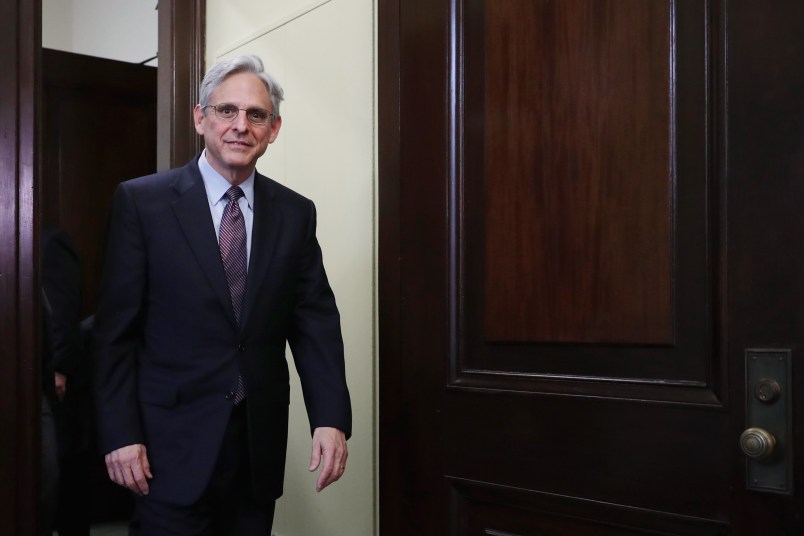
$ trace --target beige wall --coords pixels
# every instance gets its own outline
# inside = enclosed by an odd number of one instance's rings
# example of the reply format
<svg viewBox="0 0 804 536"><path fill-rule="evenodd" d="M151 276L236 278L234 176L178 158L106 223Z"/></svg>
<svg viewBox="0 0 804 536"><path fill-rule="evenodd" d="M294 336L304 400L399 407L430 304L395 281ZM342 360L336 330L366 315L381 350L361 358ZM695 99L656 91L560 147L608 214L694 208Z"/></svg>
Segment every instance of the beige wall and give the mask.
<svg viewBox="0 0 804 536"><path fill-rule="evenodd" d="M268 0L207 0L207 65L220 58L247 53L257 53L284 88L286 98L282 106L283 125L279 137L258 163L258 170L314 200L318 209L318 233L327 270L341 312L347 364L347 377L352 396L355 432L349 443L350 456L346 476L320 494L314 492L315 475L308 473L311 439L297 378L292 379L291 423L284 497L278 501L274 532L281 536L361 536L375 534L375 461L374 429L375 409L374 288L374 29L373 0Z"/></svg>

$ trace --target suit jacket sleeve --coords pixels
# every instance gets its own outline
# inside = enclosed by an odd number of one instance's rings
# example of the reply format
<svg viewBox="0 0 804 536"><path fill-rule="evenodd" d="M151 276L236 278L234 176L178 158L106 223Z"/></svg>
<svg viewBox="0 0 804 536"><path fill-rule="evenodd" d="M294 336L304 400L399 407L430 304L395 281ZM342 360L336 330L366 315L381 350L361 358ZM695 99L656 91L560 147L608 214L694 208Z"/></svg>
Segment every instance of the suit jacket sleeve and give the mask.
<svg viewBox="0 0 804 536"><path fill-rule="evenodd" d="M95 370L95 392L98 420L99 448L103 454L124 446L144 442L139 410L137 387L137 356L143 345L142 324L146 287L146 249L135 201L126 184L121 184L116 191L107 235L103 274L98 307L95 315L93 339L96 359Z"/></svg>
<svg viewBox="0 0 804 536"><path fill-rule="evenodd" d="M310 210L305 242L299 264L297 294L289 343L302 385L305 402L312 431L318 427L333 427L344 431L348 439L351 434L352 421L350 399L345 377L344 353L339 314L324 268L321 249L316 238L316 212L313 203L309 202Z"/></svg>

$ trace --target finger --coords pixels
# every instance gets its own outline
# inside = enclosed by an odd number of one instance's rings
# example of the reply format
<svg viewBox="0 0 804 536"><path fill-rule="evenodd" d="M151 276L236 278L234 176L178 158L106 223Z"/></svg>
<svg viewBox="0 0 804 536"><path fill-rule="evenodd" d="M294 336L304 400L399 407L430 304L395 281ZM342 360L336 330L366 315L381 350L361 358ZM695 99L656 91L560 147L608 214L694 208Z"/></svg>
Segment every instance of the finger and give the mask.
<svg viewBox="0 0 804 536"><path fill-rule="evenodd" d="M324 489L328 485L331 471L331 469L328 465L325 459L319 475L316 482L316 491L320 491Z"/></svg>
<svg viewBox="0 0 804 536"><path fill-rule="evenodd" d="M345 449L337 462L336 461L335 467L335 471L338 475L338 479L344 474L346 467L346 463L348 456Z"/></svg>
<svg viewBox="0 0 804 536"><path fill-rule="evenodd" d="M319 466L323 457L323 453L321 448L318 444L314 444L312 449L310 462L309 471L315 471Z"/></svg>
<svg viewBox="0 0 804 536"><path fill-rule="evenodd" d="M345 469L346 463L348 456L348 452L345 445L340 443L335 446L333 453L333 471L337 472L341 472Z"/></svg>
<svg viewBox="0 0 804 536"><path fill-rule="evenodd" d="M132 467L132 474L136 488L134 491L140 494L145 495L149 494L149 486L142 467L138 465Z"/></svg>
<svg viewBox="0 0 804 536"><path fill-rule="evenodd" d="M123 480L123 485L134 493L140 494L141 492L135 476L135 471L141 472L141 468L138 461L134 463L126 463L120 464Z"/></svg>
<svg viewBox="0 0 804 536"><path fill-rule="evenodd" d="M125 477L123 468L119 464L115 463L113 467L113 476L112 480L117 484L124 487L126 486Z"/></svg>
<svg viewBox="0 0 804 536"><path fill-rule="evenodd" d="M317 482L317 491L321 491L336 479L337 476L336 471L336 464L335 457L332 451L324 451L324 460L322 469Z"/></svg>
<svg viewBox="0 0 804 536"><path fill-rule="evenodd" d="M343 470L339 468L335 468L325 479L323 472L317 483L317 491L320 492L331 484L339 480L343 474Z"/></svg>
<svg viewBox="0 0 804 536"><path fill-rule="evenodd" d="M106 455L105 457L105 461L108 475L110 480L116 483L115 477L114 464L111 459L111 455Z"/></svg>
<svg viewBox="0 0 804 536"><path fill-rule="evenodd" d="M121 471L123 478L123 486L134 492L136 492L134 479L130 468L124 466Z"/></svg>
<svg viewBox="0 0 804 536"><path fill-rule="evenodd" d="M340 463L341 470L344 471L346 467L346 463L348 459L348 450L345 449L347 448L344 448Z"/></svg>
<svg viewBox="0 0 804 536"><path fill-rule="evenodd" d="M118 485L125 486L125 481L123 475L122 469L118 459L115 453L111 453L106 456L107 464L107 468L111 480Z"/></svg>
<svg viewBox="0 0 804 536"><path fill-rule="evenodd" d="M322 470L316 483L316 492L320 492L328 486L332 481L329 474L330 473L326 473Z"/></svg>
<svg viewBox="0 0 804 536"><path fill-rule="evenodd" d="M329 466L326 461L324 467L317 483L317 491L321 491L332 483L337 481L342 477L345 472L346 466L346 461L348 458L348 451L345 445L338 445L331 458L333 462ZM329 473L325 474L326 468L330 469Z"/></svg>
<svg viewBox="0 0 804 536"><path fill-rule="evenodd" d="M153 476L150 469L150 465L145 447L143 447L140 455L138 459L138 464L141 466L144 476L149 479L153 478Z"/></svg>

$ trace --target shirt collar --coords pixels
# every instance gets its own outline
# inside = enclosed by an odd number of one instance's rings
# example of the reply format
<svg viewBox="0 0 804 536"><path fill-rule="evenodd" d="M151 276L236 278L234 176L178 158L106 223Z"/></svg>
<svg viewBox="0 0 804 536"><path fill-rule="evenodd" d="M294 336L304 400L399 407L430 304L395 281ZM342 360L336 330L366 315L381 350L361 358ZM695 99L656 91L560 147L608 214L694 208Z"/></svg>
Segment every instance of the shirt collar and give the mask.
<svg viewBox="0 0 804 536"><path fill-rule="evenodd" d="M222 199L227 191L232 185L210 165L206 157L206 150L204 150L201 155L198 162L199 170L201 174L209 201L211 206L217 205ZM244 182L239 185L249 206L253 211L254 182L255 178L255 169Z"/></svg>

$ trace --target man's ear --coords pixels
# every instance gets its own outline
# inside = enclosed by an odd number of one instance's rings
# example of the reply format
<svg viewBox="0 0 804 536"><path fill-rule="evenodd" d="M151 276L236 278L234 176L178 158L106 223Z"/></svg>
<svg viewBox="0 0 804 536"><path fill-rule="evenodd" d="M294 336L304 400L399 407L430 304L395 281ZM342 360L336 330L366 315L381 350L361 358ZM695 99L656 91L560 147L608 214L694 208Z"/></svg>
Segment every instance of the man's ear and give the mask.
<svg viewBox="0 0 804 536"><path fill-rule="evenodd" d="M200 105L201 104L196 104L193 110L194 120L194 125L196 130L199 135L204 135L203 121L204 117L204 112Z"/></svg>
<svg viewBox="0 0 804 536"><path fill-rule="evenodd" d="M271 129L271 133L269 134L268 143L273 143L277 137L282 124L282 117L276 117L273 121L269 128Z"/></svg>

